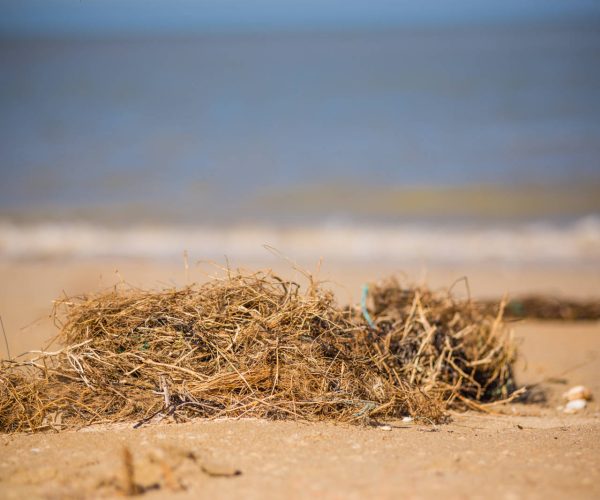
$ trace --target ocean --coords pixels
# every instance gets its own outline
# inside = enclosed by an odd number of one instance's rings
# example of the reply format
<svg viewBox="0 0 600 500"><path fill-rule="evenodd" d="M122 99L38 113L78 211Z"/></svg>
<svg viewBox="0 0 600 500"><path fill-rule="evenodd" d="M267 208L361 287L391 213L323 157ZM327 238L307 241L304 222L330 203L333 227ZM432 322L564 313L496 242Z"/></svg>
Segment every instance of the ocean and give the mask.
<svg viewBox="0 0 600 500"><path fill-rule="evenodd" d="M332 258L556 260L572 262L600 260L600 25L576 24L453 27L372 32L297 33L144 38L6 39L0 40L0 256L169 256L188 248L205 254L253 256L267 243L307 257L323 254Z"/></svg>

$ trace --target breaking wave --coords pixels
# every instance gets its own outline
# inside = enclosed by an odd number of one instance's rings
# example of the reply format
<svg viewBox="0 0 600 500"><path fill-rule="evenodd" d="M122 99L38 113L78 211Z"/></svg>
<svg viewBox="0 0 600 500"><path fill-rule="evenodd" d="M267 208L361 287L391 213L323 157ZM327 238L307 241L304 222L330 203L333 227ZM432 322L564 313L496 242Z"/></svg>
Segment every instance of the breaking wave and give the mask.
<svg viewBox="0 0 600 500"><path fill-rule="evenodd" d="M532 223L502 226L466 225L430 225L406 224L383 226L372 226L329 224L284 228L272 226L237 226L220 228L196 226L156 226L110 227L81 223L54 223L20 224L8 221L0 221L0 258L9 259L38 258L83 258L106 257L165 258L180 256L185 249L195 258L221 258L225 255L238 259L260 259L266 256L265 244L274 247L286 255L299 259L384 260L393 261L420 260L444 262L463 261L550 262L600 262L600 217L589 216L566 225L546 223Z"/></svg>

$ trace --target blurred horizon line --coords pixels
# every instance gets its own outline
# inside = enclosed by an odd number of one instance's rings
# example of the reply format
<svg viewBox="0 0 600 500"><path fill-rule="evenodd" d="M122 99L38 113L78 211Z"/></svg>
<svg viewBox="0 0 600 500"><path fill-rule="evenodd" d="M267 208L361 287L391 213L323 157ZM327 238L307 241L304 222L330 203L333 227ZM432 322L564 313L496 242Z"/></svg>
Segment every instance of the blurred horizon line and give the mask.
<svg viewBox="0 0 600 500"><path fill-rule="evenodd" d="M61 41L84 40L96 41L111 40L117 41L156 40L244 38L312 36L349 36L410 34L437 33L454 33L458 31L477 32L482 30L517 31L528 28L545 29L566 29L576 27L600 31L600 11L598 14L542 17L529 17L514 19L507 18L493 19L416 22L362 22L341 24L325 23L289 25L233 26L178 28L155 28L147 30L106 29L102 30L43 30L39 31L27 30L7 30L0 24L0 42L11 41Z"/></svg>

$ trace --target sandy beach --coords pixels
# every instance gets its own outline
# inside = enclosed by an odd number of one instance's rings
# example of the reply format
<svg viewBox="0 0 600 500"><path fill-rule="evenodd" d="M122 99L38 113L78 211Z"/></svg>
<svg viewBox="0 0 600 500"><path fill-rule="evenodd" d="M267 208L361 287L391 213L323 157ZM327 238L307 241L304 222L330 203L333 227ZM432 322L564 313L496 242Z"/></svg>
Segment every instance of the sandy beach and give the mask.
<svg viewBox="0 0 600 500"><path fill-rule="evenodd" d="M145 497L215 498L304 498L308 497L331 498L433 498L442 494L450 498L596 498L600 493L600 405L600 325L596 322L543 322L527 320L513 324L520 351L515 373L519 384L537 384L543 395L541 403L500 405L490 415L453 413L450 425L426 426L399 421L387 422L392 430L359 426L253 420L198 420L183 424L164 423L133 429L131 424L94 427L59 433L0 435L0 498L75 498L118 495L123 483L123 447L131 451L136 482L148 488ZM5 261L0 266L0 308L12 355L38 347L56 331L49 317L54 297L104 289L122 280L137 286L160 288L205 280L216 269L192 262L187 272L182 262L126 260ZM581 298L597 297L600 291L600 271L588 268L479 266L428 267L413 265L404 269L407 282L426 282L433 287L447 286L466 274L474 297L487 297L534 292ZM324 263L318 276L329 282L342 302L357 301L361 284L400 270L380 265L334 266ZM561 411L561 393L575 384L586 384L596 397L581 414L568 415ZM274 260L243 266L252 269L270 267L290 278L297 274L286 262ZM456 294L466 293L458 284Z"/></svg>
<svg viewBox="0 0 600 500"><path fill-rule="evenodd" d="M587 0L480 2L358 0L322 2L164 1L75 2L64 0L0 0L0 500L117 498L264 499L600 499L600 3Z"/></svg>

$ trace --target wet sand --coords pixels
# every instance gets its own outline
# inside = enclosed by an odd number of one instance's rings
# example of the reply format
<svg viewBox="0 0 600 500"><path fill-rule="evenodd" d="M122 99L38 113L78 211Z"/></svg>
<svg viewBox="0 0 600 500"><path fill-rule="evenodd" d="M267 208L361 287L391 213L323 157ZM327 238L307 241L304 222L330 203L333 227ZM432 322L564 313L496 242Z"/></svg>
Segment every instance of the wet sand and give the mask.
<svg viewBox="0 0 600 500"><path fill-rule="evenodd" d="M146 492L146 497L231 498L398 498L432 498L442 496L450 498L598 498L600 491L600 324L596 322L566 323L523 321L514 325L521 356L515 368L519 384L540 383L546 400L535 404L514 404L498 407L493 415L453 414L451 424L433 427L390 421L391 430L343 425L247 420L196 421L178 425L165 423L134 429L128 424L35 435L0 435L0 498L75 498L119 495L123 482L123 446L131 449L136 482L144 487L161 486ZM48 317L52 299L63 291L72 294L108 287L116 282L115 268L131 284L156 287L202 280L209 267L192 265L186 276L182 263L142 261L83 261L9 262L0 263L0 308L12 353L37 347L55 331ZM600 271L568 268L469 267L460 265L450 268L412 266L405 269L410 281L426 281L434 287L447 285L467 273L473 296L497 296L503 293L546 292L575 297L600 296ZM379 265L335 267L324 265L320 277L330 280L341 302L357 300L362 282L385 276L396 269ZM560 395L568 386L586 384L596 397L581 414L567 415L557 408L562 404ZM255 263L246 267L272 267L289 277L295 274L286 263ZM241 475L217 478L207 473L229 473L240 469Z"/></svg>

